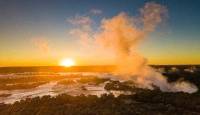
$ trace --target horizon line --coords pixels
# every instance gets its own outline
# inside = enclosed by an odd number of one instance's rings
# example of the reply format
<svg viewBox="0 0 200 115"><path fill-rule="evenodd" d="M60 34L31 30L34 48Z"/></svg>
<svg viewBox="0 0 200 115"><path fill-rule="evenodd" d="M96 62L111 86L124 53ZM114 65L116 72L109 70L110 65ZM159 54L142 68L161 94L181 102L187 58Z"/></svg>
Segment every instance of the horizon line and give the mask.
<svg viewBox="0 0 200 115"><path fill-rule="evenodd" d="M96 64L98 65L79 65L67 67L58 65L35 65L25 66L21 66L15 65L17 66L13 65L15 66L0 66L0 68L3 68L6 67L4 68L9 67L62 67L66 68L77 67L85 67L100 66L118 66L113 64L113 65L110 64L106 65L102 65ZM147 65L152 66L183 66L188 65L195 66L196 65L196 66L200 65L200 64L147 64Z"/></svg>

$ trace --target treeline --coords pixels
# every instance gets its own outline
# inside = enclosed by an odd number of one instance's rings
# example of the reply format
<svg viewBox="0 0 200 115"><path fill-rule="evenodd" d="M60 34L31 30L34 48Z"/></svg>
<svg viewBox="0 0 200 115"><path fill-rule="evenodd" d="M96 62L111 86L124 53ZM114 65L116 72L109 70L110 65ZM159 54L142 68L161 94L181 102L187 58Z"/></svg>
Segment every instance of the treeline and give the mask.
<svg viewBox="0 0 200 115"><path fill-rule="evenodd" d="M162 92L158 90L146 90L142 89L133 95L122 95L115 97L111 94L105 94L99 97L92 95L87 96L83 95L77 96L72 96L65 94L54 97L47 96L31 98L27 98L26 100L22 100L13 104L0 104L0 115L136 115L176 115L200 115L200 95L196 93L195 94L179 93L172 93Z"/></svg>

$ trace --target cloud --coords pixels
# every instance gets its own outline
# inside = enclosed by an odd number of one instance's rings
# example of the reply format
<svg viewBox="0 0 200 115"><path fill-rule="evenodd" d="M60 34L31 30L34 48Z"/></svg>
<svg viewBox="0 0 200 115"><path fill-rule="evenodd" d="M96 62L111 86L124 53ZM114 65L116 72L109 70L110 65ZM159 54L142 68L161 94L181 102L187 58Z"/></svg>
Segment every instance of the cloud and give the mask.
<svg viewBox="0 0 200 115"><path fill-rule="evenodd" d="M90 39L92 32L91 26L93 21L90 17L91 16L83 16L77 15L69 19L67 19L68 24L69 23L72 24L73 28L72 26L72 29L69 30L68 33L69 34L77 38L79 38L79 43L85 47L89 46L87 45L90 44L91 40L91 37Z"/></svg>
<svg viewBox="0 0 200 115"><path fill-rule="evenodd" d="M76 16L66 20L71 24L76 25L80 25L78 26L83 25L90 25L92 22L91 18L88 16L84 16L76 15Z"/></svg>
<svg viewBox="0 0 200 115"><path fill-rule="evenodd" d="M35 37L31 39L32 43L41 51L45 53L49 53L50 49L48 40L44 37Z"/></svg>
<svg viewBox="0 0 200 115"><path fill-rule="evenodd" d="M91 14L96 15L102 14L102 10L98 9L91 9L90 12Z"/></svg>
<svg viewBox="0 0 200 115"><path fill-rule="evenodd" d="M153 31L155 29L156 25L162 22L163 22L164 19L166 19L168 12L167 8L164 6L160 7L162 6L159 4L157 4L153 2L148 2L150 3L146 3L144 7L141 9L140 10L140 14L141 12L143 24L145 31Z"/></svg>

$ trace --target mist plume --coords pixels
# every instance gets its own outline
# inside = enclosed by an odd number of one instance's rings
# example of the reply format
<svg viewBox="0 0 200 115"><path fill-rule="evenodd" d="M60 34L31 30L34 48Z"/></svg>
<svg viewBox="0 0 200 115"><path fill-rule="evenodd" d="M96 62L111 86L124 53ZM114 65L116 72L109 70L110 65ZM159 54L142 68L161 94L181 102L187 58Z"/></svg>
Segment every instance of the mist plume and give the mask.
<svg viewBox="0 0 200 115"><path fill-rule="evenodd" d="M148 62L146 58L145 58L138 52L137 47L143 40L147 39L150 33L154 31L159 24L161 24L167 15L167 8L159 4L152 2L146 3L144 7L139 10L141 14L137 17L130 16L123 12L109 19L103 19L100 26L99 31L92 33L95 33L87 38L89 39L93 38L95 44L101 45L107 51L109 50L111 54L113 54L116 60L117 69L116 69L115 73L118 74L118 79L125 80L132 80L138 87L143 88L154 89L154 85L163 91L170 91L174 92L181 91L191 93L195 92L198 90L196 86L188 82L184 82L184 81L172 83L168 83L166 78L160 73L154 70L152 67L148 66ZM81 30L83 33L88 31ZM86 34L89 35L91 34Z"/></svg>

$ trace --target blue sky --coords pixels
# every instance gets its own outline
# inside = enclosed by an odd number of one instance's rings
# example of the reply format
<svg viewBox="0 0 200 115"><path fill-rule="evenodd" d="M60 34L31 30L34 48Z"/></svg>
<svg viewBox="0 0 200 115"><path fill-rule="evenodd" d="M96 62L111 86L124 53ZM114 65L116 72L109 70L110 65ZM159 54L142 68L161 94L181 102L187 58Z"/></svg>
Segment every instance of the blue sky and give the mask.
<svg viewBox="0 0 200 115"><path fill-rule="evenodd" d="M43 65L50 63L43 61L47 58L50 58L55 61L59 58L65 57L71 55L75 57L81 55L72 52L78 52L73 43L74 39L67 35L67 30L72 27L67 23L67 19L76 15L90 15L89 12L93 9L97 9L103 11L100 15L91 16L95 22L95 26L98 26L102 18L109 18L114 16L121 12L125 12L134 16L138 15L139 8L142 8L146 2L155 2L165 6L168 10L168 18L164 24L157 28L156 32L152 33L149 39L145 41L140 47L140 51L148 58L150 63L161 64L195 64L200 63L200 52L199 54L200 46L200 22L199 24L200 16L200 0L127 0L1 0L0 4L0 65L5 66L7 64L1 64L6 61L11 60L7 65L20 65L23 63L27 63L27 65L37 65L37 62L32 63L33 60L41 61ZM30 43L30 39L39 36L45 37L49 43L57 52L52 54L49 56L41 56L42 52L37 51ZM38 54L28 59L27 58L33 53ZM26 59L26 61L18 61ZM62 53L67 50L67 53Z"/></svg>

